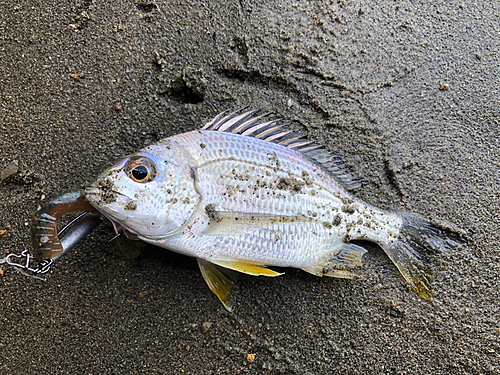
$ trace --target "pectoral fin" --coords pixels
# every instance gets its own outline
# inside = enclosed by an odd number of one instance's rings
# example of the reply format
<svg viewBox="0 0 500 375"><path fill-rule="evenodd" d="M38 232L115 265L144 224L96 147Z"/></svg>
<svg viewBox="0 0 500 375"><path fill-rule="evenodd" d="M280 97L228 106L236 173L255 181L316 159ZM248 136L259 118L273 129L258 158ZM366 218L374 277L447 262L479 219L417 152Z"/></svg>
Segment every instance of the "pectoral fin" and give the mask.
<svg viewBox="0 0 500 375"><path fill-rule="evenodd" d="M142 241L140 241L129 239L125 236L118 236L117 239L117 243L119 248L122 253L126 258L131 259L138 257L142 252L146 244Z"/></svg>
<svg viewBox="0 0 500 375"><path fill-rule="evenodd" d="M232 271L226 268L221 267L202 259L198 259L198 264L205 281L210 289L219 299L227 310L231 312L233 309L233 282L234 276Z"/></svg>

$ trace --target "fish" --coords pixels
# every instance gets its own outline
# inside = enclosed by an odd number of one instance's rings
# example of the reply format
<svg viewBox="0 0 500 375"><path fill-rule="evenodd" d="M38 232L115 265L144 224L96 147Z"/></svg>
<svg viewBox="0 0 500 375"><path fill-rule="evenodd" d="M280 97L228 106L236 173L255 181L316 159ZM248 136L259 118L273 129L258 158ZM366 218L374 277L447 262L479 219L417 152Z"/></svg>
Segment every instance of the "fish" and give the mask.
<svg viewBox="0 0 500 375"><path fill-rule="evenodd" d="M114 226L116 233L124 233L127 237L196 258L202 275L209 288L230 312L234 307L234 278L236 272L257 276L277 277L283 274L269 267L289 267L301 269L313 275L352 279L361 279L354 271L360 266L366 250L358 241L370 241L381 247L414 291L425 300L432 300L434 292L432 288L434 269L433 258L440 253L454 248L463 242L460 235L405 212L378 208L355 197L352 191L361 188L360 180L345 166L340 155L278 124L279 119L269 120L270 113L259 114L258 110L241 109L230 113L224 111L199 129L165 138L126 157L103 172L85 191L86 200Z"/></svg>

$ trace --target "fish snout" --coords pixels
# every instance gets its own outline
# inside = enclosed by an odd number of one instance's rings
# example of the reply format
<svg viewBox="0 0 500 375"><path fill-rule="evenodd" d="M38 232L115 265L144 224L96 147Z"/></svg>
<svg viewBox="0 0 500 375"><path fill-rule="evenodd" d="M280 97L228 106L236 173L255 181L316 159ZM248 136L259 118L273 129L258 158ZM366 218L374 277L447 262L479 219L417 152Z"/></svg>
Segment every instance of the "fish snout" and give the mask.
<svg viewBox="0 0 500 375"><path fill-rule="evenodd" d="M135 210L137 206L136 200L131 198L124 194L114 190L111 190L106 187L101 187L92 186L84 191L87 199L91 204L102 205L108 205L114 203L124 207L125 210Z"/></svg>

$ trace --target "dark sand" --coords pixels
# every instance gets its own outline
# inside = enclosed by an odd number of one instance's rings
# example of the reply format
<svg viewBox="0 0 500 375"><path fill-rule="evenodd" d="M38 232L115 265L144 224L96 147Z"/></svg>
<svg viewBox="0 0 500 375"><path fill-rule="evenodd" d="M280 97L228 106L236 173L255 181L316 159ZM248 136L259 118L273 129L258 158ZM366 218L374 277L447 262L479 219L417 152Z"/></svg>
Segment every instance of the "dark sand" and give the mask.
<svg viewBox="0 0 500 375"><path fill-rule="evenodd" d="M150 246L139 259L127 260L109 240L113 230L102 225L52 269L45 282L28 278L1 264L0 291L0 374L335 374L500 374L500 233L500 157L499 88L500 6L498 1L439 2L435 1L269 1L256 5L247 1L42 1L3 1L0 5L0 171L17 159L20 171L0 183L0 230L7 230L9 237L0 240L1 251L29 248L29 224L42 196L81 189L118 158L167 136L197 128L220 111L248 106L270 110L314 139L342 152L348 165L366 180L358 196L376 205L411 211L434 221L445 221L465 231L469 244L437 258L436 300L429 304L414 294L382 251L370 246L359 281L319 278L291 268L280 278L239 277L236 310L229 314L207 288L193 260ZM203 334L202 323L211 322L211 328Z"/></svg>

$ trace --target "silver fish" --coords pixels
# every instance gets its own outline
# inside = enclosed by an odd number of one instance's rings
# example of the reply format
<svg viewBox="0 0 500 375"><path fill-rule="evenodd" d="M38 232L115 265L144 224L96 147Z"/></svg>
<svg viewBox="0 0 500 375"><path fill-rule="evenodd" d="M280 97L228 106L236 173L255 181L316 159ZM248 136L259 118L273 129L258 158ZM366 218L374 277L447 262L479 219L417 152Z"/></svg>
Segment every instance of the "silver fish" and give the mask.
<svg viewBox="0 0 500 375"><path fill-rule="evenodd" d="M430 254L457 246L462 240L456 235L406 213L379 209L354 197L349 191L361 185L341 162L339 155L328 152L322 147L265 119L268 114L257 116L257 111L237 111L227 115L222 113L200 129L164 139L129 156L102 173L86 192L86 197L93 207L112 222L117 233L124 232L127 236L196 258L204 279L228 310L232 310L233 270L252 275L277 276L281 275L267 266L296 267L315 275L355 279L359 278L352 269L360 265L365 249L351 241L356 240L371 241L381 246L413 289L426 301L432 298L433 267L430 262Z"/></svg>

